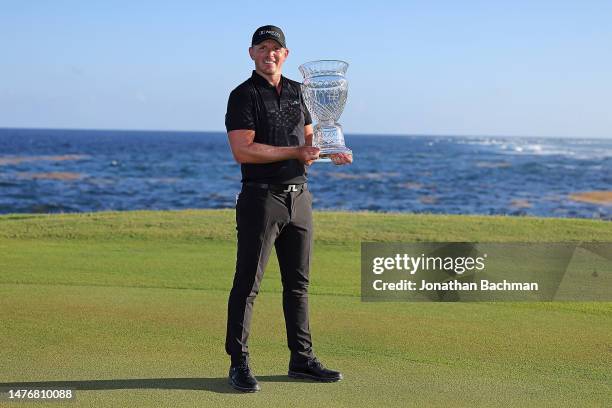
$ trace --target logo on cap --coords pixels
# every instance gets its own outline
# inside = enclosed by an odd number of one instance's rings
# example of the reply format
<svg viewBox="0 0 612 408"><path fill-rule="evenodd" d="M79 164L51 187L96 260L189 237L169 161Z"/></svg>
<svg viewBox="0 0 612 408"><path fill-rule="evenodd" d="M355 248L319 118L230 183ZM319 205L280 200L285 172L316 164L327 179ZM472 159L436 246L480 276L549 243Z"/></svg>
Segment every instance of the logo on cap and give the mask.
<svg viewBox="0 0 612 408"><path fill-rule="evenodd" d="M276 37L280 37L280 35L279 33L275 31L265 30L261 30L259 33L259 35L262 35L269 34Z"/></svg>

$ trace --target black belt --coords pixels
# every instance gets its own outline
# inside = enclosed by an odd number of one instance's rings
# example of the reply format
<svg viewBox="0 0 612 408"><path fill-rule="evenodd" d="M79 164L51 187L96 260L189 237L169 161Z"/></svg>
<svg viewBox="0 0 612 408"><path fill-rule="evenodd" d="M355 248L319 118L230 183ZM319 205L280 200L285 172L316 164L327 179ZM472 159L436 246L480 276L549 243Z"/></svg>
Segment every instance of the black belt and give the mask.
<svg viewBox="0 0 612 408"><path fill-rule="evenodd" d="M243 186L260 188L265 189L276 192L297 192L303 190L307 190L307 183L299 184L272 184L252 182L244 182Z"/></svg>

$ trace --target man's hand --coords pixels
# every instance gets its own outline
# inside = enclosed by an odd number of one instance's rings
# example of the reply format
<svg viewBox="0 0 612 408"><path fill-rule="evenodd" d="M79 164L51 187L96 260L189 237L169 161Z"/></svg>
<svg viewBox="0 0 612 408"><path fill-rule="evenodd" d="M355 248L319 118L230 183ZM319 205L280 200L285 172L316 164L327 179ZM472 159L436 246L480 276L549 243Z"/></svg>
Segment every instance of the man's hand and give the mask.
<svg viewBox="0 0 612 408"><path fill-rule="evenodd" d="M316 147L308 146L301 146L297 148L296 159L308 166L312 164L313 161L319 158L319 153L320 149Z"/></svg>
<svg viewBox="0 0 612 408"><path fill-rule="evenodd" d="M329 155L329 157L335 165L340 165L349 164L353 162L352 154L342 153L335 153L337 154L333 154Z"/></svg>

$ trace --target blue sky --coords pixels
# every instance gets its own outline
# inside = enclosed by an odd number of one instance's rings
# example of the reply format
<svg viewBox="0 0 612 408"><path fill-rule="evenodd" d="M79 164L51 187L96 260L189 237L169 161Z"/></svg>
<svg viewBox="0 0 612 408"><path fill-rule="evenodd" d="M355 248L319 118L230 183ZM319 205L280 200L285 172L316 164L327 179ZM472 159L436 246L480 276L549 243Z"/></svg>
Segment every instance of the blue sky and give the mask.
<svg viewBox="0 0 612 408"><path fill-rule="evenodd" d="M284 75L300 81L299 64L318 59L341 59L348 62L349 96L341 121L347 133L612 137L612 1L389 1L369 2L310 1L265 3L252 1L227 1L216 4L200 1L90 1L1 0L0 27L0 127L195 130L223 131L228 92L250 75L252 64L247 52L253 30L263 24L277 24L285 30L290 54L284 66Z"/></svg>

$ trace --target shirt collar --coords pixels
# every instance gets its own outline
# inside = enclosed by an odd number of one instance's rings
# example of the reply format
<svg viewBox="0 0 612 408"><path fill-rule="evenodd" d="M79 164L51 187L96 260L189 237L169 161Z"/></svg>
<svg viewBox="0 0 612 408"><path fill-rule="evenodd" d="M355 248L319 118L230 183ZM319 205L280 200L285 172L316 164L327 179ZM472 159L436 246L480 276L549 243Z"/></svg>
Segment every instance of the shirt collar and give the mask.
<svg viewBox="0 0 612 408"><path fill-rule="evenodd" d="M256 84L266 87L273 88L275 87L272 85L263 77L254 70L252 72L252 77L251 77ZM285 77L281 75L281 79L280 82L284 85L286 79Z"/></svg>

